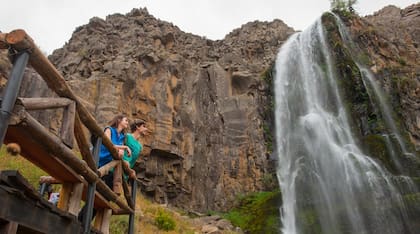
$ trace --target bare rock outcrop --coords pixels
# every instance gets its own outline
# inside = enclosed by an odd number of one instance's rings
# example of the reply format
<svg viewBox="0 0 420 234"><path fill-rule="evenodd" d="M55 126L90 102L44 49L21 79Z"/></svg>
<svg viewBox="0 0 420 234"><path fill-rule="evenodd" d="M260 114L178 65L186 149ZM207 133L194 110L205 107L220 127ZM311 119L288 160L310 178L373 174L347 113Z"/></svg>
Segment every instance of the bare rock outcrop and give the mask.
<svg viewBox="0 0 420 234"><path fill-rule="evenodd" d="M169 202L188 209L201 211L229 209L238 194L261 190L267 186L265 177L274 176L268 169L270 163L264 137L264 121L261 116L261 107L267 104L263 93L269 89L261 76L271 65L281 44L294 31L280 20L269 22L251 22L232 32L224 40L213 41L181 31L178 27L155 18L144 9L135 9L126 15L118 14L110 15L106 19L92 18L89 23L76 29L68 43L61 49L54 51L50 58L66 79L78 96L92 104L95 118L104 125L115 113L125 112L129 117L146 119L153 134L142 141L146 145L138 170L144 192L160 202Z"/></svg>
<svg viewBox="0 0 420 234"><path fill-rule="evenodd" d="M402 118L403 128L408 129L410 141L415 145L418 151L420 148L420 52L419 46L420 42L420 3L416 3L404 9L400 9L394 6L388 6L369 16L353 19L348 25L356 41L369 58L371 68L375 73L382 85L391 97L391 102L395 111Z"/></svg>

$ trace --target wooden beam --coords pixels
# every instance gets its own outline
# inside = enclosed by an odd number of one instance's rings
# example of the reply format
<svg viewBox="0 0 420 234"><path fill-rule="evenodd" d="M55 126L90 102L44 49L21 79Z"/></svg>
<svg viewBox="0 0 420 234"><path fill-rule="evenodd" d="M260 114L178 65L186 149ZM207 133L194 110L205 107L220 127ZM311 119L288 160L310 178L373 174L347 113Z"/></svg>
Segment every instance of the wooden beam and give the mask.
<svg viewBox="0 0 420 234"><path fill-rule="evenodd" d="M61 209L77 216L78 213L80 209L80 202L82 198L83 187L83 183L63 183L61 188L59 201L57 205L57 207Z"/></svg>
<svg viewBox="0 0 420 234"><path fill-rule="evenodd" d="M16 234L17 232L18 227L18 223L11 221L9 222L4 223L6 224L1 224L0 222L0 233L5 234Z"/></svg>
<svg viewBox="0 0 420 234"><path fill-rule="evenodd" d="M75 102L70 99L66 98L23 98L21 97L17 99L18 104L20 102L24 106L26 110L41 110L45 109L62 108L66 107L72 103L74 103Z"/></svg>
<svg viewBox="0 0 420 234"><path fill-rule="evenodd" d="M68 204L71 194L73 186L71 183L63 183L60 191L60 195L58 203L57 202L57 207L64 211L68 211Z"/></svg>
<svg viewBox="0 0 420 234"><path fill-rule="evenodd" d="M109 234L109 229L110 219L112 214L112 210L110 209L104 209L98 211L95 218L94 227L98 229L100 231L105 234Z"/></svg>
<svg viewBox="0 0 420 234"><path fill-rule="evenodd" d="M76 103L72 102L64 109L63 114L63 118L60 131L60 136L62 140L68 147L73 148L74 140L75 136L74 135L75 115L75 104Z"/></svg>
<svg viewBox="0 0 420 234"><path fill-rule="evenodd" d="M101 181L97 183L97 190L109 201L115 202L122 210L127 211L128 213L132 213L135 211L129 207L123 200L122 198L118 196L102 181Z"/></svg>
<svg viewBox="0 0 420 234"><path fill-rule="evenodd" d="M113 191L119 196L122 192L122 175L123 177L122 168L122 162L123 161L119 160L117 165L115 166L113 174Z"/></svg>
<svg viewBox="0 0 420 234"><path fill-rule="evenodd" d="M103 166L98 169L99 176L102 177L108 174L110 170L116 166L120 161L118 160L112 160L112 161Z"/></svg>
<svg viewBox="0 0 420 234"><path fill-rule="evenodd" d="M102 142L109 150L114 158L118 160L118 151L114 148L110 139L106 137L102 129L97 125L96 121L79 99L72 91L60 73L51 63L38 48L30 37L24 30L18 29L6 34L6 43L16 50L19 51L30 50L31 52L29 61L32 67L43 77L49 88L56 92L59 96L68 98L74 100L76 103L76 108L80 118L87 128L94 134L102 138Z"/></svg>
<svg viewBox="0 0 420 234"><path fill-rule="evenodd" d="M28 133L23 125L18 126L14 125L8 127L5 139L5 143L15 142L24 147L21 147L21 155L25 158L44 171L58 180L62 182L79 182L83 179L73 171L69 166L65 164L58 158L52 156L47 148L41 145Z"/></svg>
<svg viewBox="0 0 420 234"><path fill-rule="evenodd" d="M5 220L18 223L19 225L19 233L54 233L54 230L60 230L59 234L69 234L80 233L81 226L76 217L59 209L43 199L17 171L1 171L0 174L1 181L0 192L1 201L0 220Z"/></svg>
<svg viewBox="0 0 420 234"><path fill-rule="evenodd" d="M39 180L39 183L55 184L62 184L63 182L58 180L55 178L51 176L41 176Z"/></svg>
<svg viewBox="0 0 420 234"><path fill-rule="evenodd" d="M92 170L95 171L97 170L96 164L93 158L93 156L89 147L89 144L87 139L84 133L82 124L78 114L76 112L75 116L74 131L74 135L76 139L77 144L83 159Z"/></svg>
<svg viewBox="0 0 420 234"><path fill-rule="evenodd" d="M68 203L68 212L77 216L80 209L80 203L82 199L82 195L84 186L83 183L73 183L72 193L71 194Z"/></svg>
<svg viewBox="0 0 420 234"><path fill-rule="evenodd" d="M25 130L37 141L42 145L46 147L53 157L57 157L58 158L73 169L77 173L83 176L88 182L95 183L98 179L96 172L92 171L87 165L84 161L75 156L73 151L61 142L61 140L46 130L45 127L38 122L28 113L25 110L22 114L23 116L21 125L23 124Z"/></svg>
<svg viewBox="0 0 420 234"><path fill-rule="evenodd" d="M32 156L27 159L32 159L34 163L38 165L43 162L45 162L44 167L48 169L46 172L62 181L68 181L73 177L67 178L73 174L69 174L69 169L64 168L60 170L55 167L55 164L51 164L51 158L42 156L49 155L44 152L49 152L51 156L59 160L52 160L58 163L62 161L73 170L84 177L87 182L97 183L97 190L109 201L115 202L119 207L130 212L135 212L126 204L101 180L99 180L97 174L88 167L86 163L75 156L72 150L63 144L59 138L50 133L30 115L26 111L22 110L19 113L15 114L13 119L17 126L9 126L8 133L9 135L9 130L18 128L22 129L16 133L21 132L24 134L28 134L28 138L16 137L11 139L26 139L26 145L29 143L34 142L33 147L29 150L34 151L40 150L41 154L33 154L33 152L26 152L27 148L22 148L22 154L27 153ZM37 156L36 161L32 158Z"/></svg>
<svg viewBox="0 0 420 234"><path fill-rule="evenodd" d="M134 204L134 200L133 202L130 191L128 184L126 180L123 180L122 182L124 193L125 198L127 203L131 208L135 210Z"/></svg>

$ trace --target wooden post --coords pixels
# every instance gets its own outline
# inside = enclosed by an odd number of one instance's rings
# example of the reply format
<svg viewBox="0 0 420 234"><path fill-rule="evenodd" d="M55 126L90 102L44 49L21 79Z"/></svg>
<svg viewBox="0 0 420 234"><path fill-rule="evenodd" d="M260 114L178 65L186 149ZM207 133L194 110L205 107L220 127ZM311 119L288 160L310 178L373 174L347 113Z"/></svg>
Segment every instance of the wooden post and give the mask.
<svg viewBox="0 0 420 234"><path fill-rule="evenodd" d="M64 143L71 148L73 148L74 134L75 114L75 104L76 103L72 102L64 109L62 123L60 131L60 136Z"/></svg>
<svg viewBox="0 0 420 234"><path fill-rule="evenodd" d="M98 211L95 218L94 227L101 231L101 232L105 234L109 234L109 230L110 218L112 214L112 210L110 209L104 209L99 211Z"/></svg>
<svg viewBox="0 0 420 234"><path fill-rule="evenodd" d="M122 192L122 175L123 177L122 168L122 161L120 160L116 166L115 165L113 176L113 191L119 196Z"/></svg>
<svg viewBox="0 0 420 234"><path fill-rule="evenodd" d="M7 222L3 224L0 224L0 233L5 234L16 234L17 232L18 227L18 223L10 221L11 222Z"/></svg>
<svg viewBox="0 0 420 234"><path fill-rule="evenodd" d="M80 209L80 203L82 199L83 187L84 189L83 183L74 183L73 185L72 192L69 199L68 204L68 212L77 216Z"/></svg>
<svg viewBox="0 0 420 234"><path fill-rule="evenodd" d="M83 187L83 183L64 183L61 188L59 201L57 205L57 207L61 209L77 216L78 213L80 209L80 202L82 198Z"/></svg>

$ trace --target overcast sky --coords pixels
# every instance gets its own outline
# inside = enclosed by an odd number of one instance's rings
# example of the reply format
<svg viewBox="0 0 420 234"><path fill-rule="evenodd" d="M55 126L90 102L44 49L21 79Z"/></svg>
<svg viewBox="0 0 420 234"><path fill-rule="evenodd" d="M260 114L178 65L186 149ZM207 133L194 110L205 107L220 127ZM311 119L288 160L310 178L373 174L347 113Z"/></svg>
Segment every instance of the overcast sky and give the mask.
<svg viewBox="0 0 420 234"><path fill-rule="evenodd" d="M7 32L19 28L24 29L35 41L42 50L49 54L55 49L63 46L70 38L75 28L88 23L89 19L95 16L105 19L107 15L117 13L125 14L135 8L146 7L150 13L157 18L170 22L178 26L181 30L209 38L214 40L223 39L226 34L246 23L254 20L269 21L278 18L296 30L303 30L324 12L330 8L330 0L165 0L65 0L12 0L1 6L0 13L0 31ZM371 14L389 4L403 8L419 1L417 0L359 0L354 9L361 15Z"/></svg>

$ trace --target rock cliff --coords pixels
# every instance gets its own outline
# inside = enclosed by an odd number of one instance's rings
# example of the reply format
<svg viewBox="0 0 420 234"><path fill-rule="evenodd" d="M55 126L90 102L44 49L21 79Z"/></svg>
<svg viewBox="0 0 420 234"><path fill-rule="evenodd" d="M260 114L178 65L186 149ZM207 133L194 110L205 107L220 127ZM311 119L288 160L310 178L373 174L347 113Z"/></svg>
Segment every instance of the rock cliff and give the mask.
<svg viewBox="0 0 420 234"><path fill-rule="evenodd" d="M275 180L269 164L273 164L269 159L264 137L264 121L261 117L267 103L266 93L269 88L261 77L274 61L278 48L294 31L279 20L271 22L250 22L231 32L224 40L215 41L183 32L176 26L153 17L144 9L135 9L126 15L118 14L110 15L106 19L92 18L88 24L77 28L69 42L61 49L56 50L50 58L77 94L91 105L91 109L98 121L104 125L116 113L125 112L129 117L145 119L153 133L143 140L145 147L138 169L144 191L157 201L174 203L186 209L201 211L224 210L230 207L238 194L266 189Z"/></svg>
<svg viewBox="0 0 420 234"><path fill-rule="evenodd" d="M355 18L349 21L347 25L350 29L354 39L366 54L369 59L367 59L371 69L384 88L391 97L391 102L394 109L402 120L401 127L403 131L408 130L410 140L415 146L417 150L420 150L420 51L419 47L420 43L420 3L416 3L404 9L400 9L394 6L388 6L369 16L362 18Z"/></svg>

